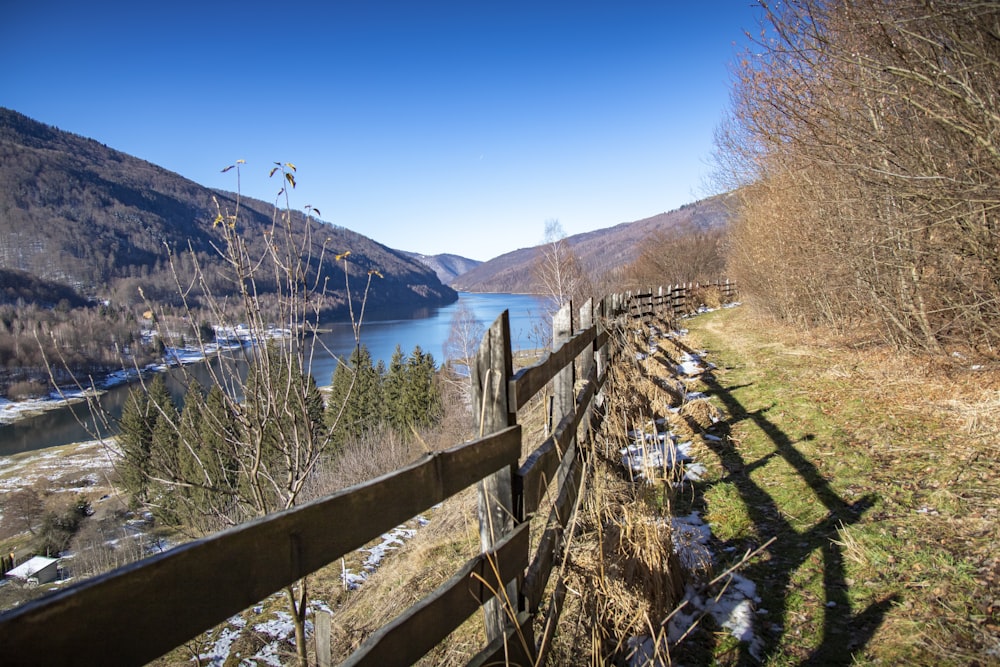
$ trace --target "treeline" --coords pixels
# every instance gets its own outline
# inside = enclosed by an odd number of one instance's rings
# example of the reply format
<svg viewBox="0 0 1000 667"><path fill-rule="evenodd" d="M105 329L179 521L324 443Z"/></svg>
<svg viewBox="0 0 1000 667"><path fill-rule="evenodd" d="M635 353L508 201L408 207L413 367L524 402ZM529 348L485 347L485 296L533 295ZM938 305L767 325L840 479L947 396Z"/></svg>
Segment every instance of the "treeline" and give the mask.
<svg viewBox="0 0 1000 667"><path fill-rule="evenodd" d="M733 227L729 255L730 276L739 282L742 294L780 317L843 327L872 322L887 340L904 347L937 352L960 345L993 355L1000 340L1000 124L995 96L1000 84L1000 7L995 3L857 0L795 0L764 4L764 29L746 52L737 71L732 116L718 134L718 156L730 186L739 186L740 210Z"/></svg>
<svg viewBox="0 0 1000 667"><path fill-rule="evenodd" d="M369 350L362 343L352 354L347 364L339 364L333 374L328 400L330 407L326 422L335 429L332 434L336 443L359 439L386 429L402 434L428 427L439 421L443 413L442 392L436 377L436 362L431 354L425 352L417 345L407 358L398 344L387 367L381 359L374 366Z"/></svg>
<svg viewBox="0 0 1000 667"><path fill-rule="evenodd" d="M118 441L122 455L116 471L132 505L153 508L159 521L203 532L289 507L309 481L320 475L346 444L374 436L398 439L437 423L444 413L434 358L417 347L406 358L398 346L387 368L381 361L375 367L366 346L358 346L347 363L337 366L326 400L311 375L304 374L291 357L274 350L262 355L242 386L243 400L236 400L218 383L207 390L192 381L181 406L173 400L161 376L157 376L145 387L136 387L130 394L120 419Z"/></svg>
<svg viewBox="0 0 1000 667"><path fill-rule="evenodd" d="M0 306L0 394L14 400L46 395L51 389L51 379L61 384L78 381L84 384L125 366L144 365L153 360L156 354L156 347L142 340L138 320L129 309L97 305L75 308L61 301L51 308L18 301Z"/></svg>

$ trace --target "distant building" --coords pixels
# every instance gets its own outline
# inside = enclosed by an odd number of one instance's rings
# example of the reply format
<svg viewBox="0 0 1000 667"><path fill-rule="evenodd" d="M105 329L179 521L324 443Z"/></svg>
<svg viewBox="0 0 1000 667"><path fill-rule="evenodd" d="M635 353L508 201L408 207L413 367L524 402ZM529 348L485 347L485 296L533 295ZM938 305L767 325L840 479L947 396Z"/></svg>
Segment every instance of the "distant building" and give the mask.
<svg viewBox="0 0 1000 667"><path fill-rule="evenodd" d="M8 571L5 575L9 578L15 578L25 582L33 580L40 584L48 583L55 580L58 577L57 566L58 559L49 558L41 556L35 556L18 566Z"/></svg>

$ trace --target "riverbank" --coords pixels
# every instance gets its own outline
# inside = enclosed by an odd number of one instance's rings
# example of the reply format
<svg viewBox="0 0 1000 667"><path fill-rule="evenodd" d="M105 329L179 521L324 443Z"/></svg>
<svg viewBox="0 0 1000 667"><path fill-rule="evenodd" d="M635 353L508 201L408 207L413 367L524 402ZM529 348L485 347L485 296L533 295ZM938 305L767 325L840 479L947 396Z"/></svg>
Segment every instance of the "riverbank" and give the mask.
<svg viewBox="0 0 1000 667"><path fill-rule="evenodd" d="M57 388L46 397L15 401L0 397L0 426L11 424L40 415L46 412L78 404L92 398L97 398L110 389L135 382L142 378L180 366L203 362L222 351L229 349L239 349L240 345L229 346L212 344L203 349L195 348L167 348L162 362L148 365L137 369L122 369L108 374L88 388L82 388L77 386Z"/></svg>

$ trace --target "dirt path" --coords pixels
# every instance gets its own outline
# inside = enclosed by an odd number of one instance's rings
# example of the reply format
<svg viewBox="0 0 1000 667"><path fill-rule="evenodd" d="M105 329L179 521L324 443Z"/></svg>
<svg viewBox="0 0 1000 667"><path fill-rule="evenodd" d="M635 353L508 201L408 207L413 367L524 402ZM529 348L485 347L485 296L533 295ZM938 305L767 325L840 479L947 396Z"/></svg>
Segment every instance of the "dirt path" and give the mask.
<svg viewBox="0 0 1000 667"><path fill-rule="evenodd" d="M956 370L945 375L921 360L904 360L871 347L863 353L826 341L821 345L804 342L773 326L762 327L738 308L690 320L686 345L706 351L718 370L703 377L702 388L726 414L724 437L701 453L710 472L678 511L697 510L712 524L716 553L740 555L774 537L767 554L743 570L762 592L756 615L765 640L764 664L1000 664L1000 563L997 559L1000 470L996 462L996 395L987 389L996 377Z"/></svg>

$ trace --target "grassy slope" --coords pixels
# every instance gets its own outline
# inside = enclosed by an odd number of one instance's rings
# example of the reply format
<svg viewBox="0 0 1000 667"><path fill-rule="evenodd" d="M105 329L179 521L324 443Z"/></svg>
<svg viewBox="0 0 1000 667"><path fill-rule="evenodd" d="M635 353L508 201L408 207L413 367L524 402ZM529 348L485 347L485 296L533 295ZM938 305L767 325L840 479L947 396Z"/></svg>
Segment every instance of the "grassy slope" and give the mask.
<svg viewBox="0 0 1000 667"><path fill-rule="evenodd" d="M997 554L1000 469L996 461L1000 436L1000 397L996 372L974 372L830 341L803 341L802 335L754 320L747 309L730 309L690 320L687 344L706 351L718 370L705 378L704 387L727 415L728 436L699 453L711 472L692 497L680 500L704 512L723 548L732 547L733 558L775 536L778 542L744 572L759 585L767 664L788 665L810 660L810 664L994 664L1000 661L1000 561Z"/></svg>

